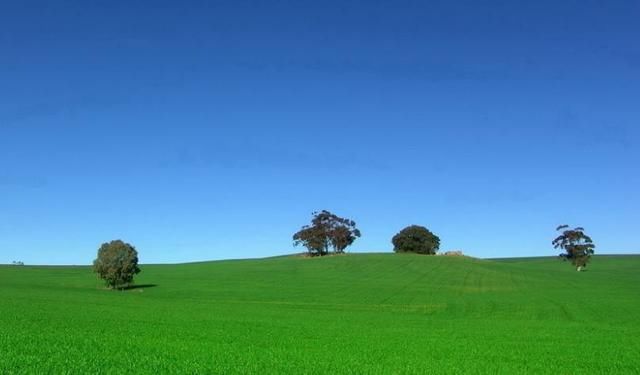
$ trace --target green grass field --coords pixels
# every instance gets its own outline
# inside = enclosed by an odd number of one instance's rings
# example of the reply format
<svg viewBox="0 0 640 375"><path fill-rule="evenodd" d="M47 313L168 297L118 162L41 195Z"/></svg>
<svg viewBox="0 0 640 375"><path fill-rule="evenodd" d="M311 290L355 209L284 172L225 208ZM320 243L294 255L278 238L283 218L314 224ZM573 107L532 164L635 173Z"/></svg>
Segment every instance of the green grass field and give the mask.
<svg viewBox="0 0 640 375"><path fill-rule="evenodd" d="M640 373L640 256L596 256L585 272L577 273L571 265L552 258L496 260L389 254L365 254L316 258L288 257L175 265L145 265L136 281L141 287L122 292L106 291L88 267L0 267L0 373L373 373L539 373L562 374L604 373Z"/></svg>

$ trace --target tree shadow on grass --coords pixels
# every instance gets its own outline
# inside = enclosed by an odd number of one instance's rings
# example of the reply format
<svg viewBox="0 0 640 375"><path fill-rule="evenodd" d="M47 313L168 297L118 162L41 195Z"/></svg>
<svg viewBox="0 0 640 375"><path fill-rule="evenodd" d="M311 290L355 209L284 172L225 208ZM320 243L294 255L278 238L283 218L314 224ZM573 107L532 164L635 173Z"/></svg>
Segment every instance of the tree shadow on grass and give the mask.
<svg viewBox="0 0 640 375"><path fill-rule="evenodd" d="M121 289L123 290L127 290L144 289L156 287L159 286L156 284L137 284L133 285L130 285L123 288Z"/></svg>

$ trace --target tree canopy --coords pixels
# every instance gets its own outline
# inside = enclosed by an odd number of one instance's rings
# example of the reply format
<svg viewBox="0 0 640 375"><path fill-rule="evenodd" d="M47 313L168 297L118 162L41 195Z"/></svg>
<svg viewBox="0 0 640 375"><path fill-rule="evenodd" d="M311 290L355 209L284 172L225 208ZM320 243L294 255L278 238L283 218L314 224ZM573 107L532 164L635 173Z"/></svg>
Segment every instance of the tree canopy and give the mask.
<svg viewBox="0 0 640 375"><path fill-rule="evenodd" d="M556 228L557 231L561 232L552 242L553 248L565 250L559 256L565 260L569 260L576 268L578 272L585 268L591 257L594 253L595 245L590 237L584 233L584 228L578 227L572 229L567 225L561 225Z"/></svg>
<svg viewBox="0 0 640 375"><path fill-rule="evenodd" d="M398 253L407 253L405 252L432 255L438 251L440 244L440 238L424 227L416 225L412 225L403 229L392 238L392 242L394 246L394 251Z"/></svg>
<svg viewBox="0 0 640 375"><path fill-rule="evenodd" d="M293 235L294 246L302 245L305 246L310 254L320 256L328 254L332 248L335 253L343 253L357 238L361 237L361 232L356 227L356 223L352 220L340 217L326 210L318 212L313 212L312 216L311 224L303 226L300 230Z"/></svg>
<svg viewBox="0 0 640 375"><path fill-rule="evenodd" d="M102 244L98 251L97 259L94 260L94 271L102 279L103 279L108 287L116 289L120 289L132 283L134 276L140 272L138 265L138 254L135 248L131 245L120 240L115 240L110 242Z"/></svg>

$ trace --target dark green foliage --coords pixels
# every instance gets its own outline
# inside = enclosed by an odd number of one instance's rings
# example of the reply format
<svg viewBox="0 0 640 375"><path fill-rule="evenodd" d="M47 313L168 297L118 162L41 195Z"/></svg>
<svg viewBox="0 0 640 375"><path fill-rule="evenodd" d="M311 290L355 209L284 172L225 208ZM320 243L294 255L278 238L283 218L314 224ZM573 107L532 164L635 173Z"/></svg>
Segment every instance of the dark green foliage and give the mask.
<svg viewBox="0 0 640 375"><path fill-rule="evenodd" d="M351 245L356 239L361 236L361 232L356 228L356 224L353 220L342 218L328 211L325 210L312 213L313 217L311 225L306 225L293 236L294 245L302 245L306 247L311 255L320 256L328 254L331 247L335 253L343 253L347 247Z"/></svg>
<svg viewBox="0 0 640 375"><path fill-rule="evenodd" d="M438 251L440 243L440 238L424 227L416 225L411 225L402 230L391 239L394 246L394 251L398 253L414 253L432 255Z"/></svg>
<svg viewBox="0 0 640 375"><path fill-rule="evenodd" d="M585 267L594 253L595 245L590 237L584 233L584 228L578 227L570 229L568 225L560 225L556 230L562 233L552 241L554 248L566 251L559 256L565 260L569 260L580 272Z"/></svg>
<svg viewBox="0 0 640 375"><path fill-rule="evenodd" d="M98 251L97 259L95 259L93 268L100 278L104 280L107 286L111 288L122 288L132 283L134 275L139 273L137 252L133 246L120 240L117 240L102 244Z"/></svg>

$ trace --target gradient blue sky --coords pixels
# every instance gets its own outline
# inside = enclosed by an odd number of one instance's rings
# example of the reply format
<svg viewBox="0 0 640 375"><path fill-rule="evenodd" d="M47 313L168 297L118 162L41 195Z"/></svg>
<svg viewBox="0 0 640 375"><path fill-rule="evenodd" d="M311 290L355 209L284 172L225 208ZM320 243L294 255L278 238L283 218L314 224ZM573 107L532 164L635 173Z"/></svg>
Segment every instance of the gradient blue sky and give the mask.
<svg viewBox="0 0 640 375"><path fill-rule="evenodd" d="M268 256L293 252L291 236L316 210L325 209L355 219L364 234L351 251L391 251L391 236L407 224L423 224L442 237L442 249L461 249L480 258L556 254L550 245L556 224L584 225L597 243L599 253L638 253L640 128L640 1L239 1L4 1L0 3L0 264L18 260L33 264L89 264L102 242L119 237L137 246L142 262L172 262Z"/></svg>

